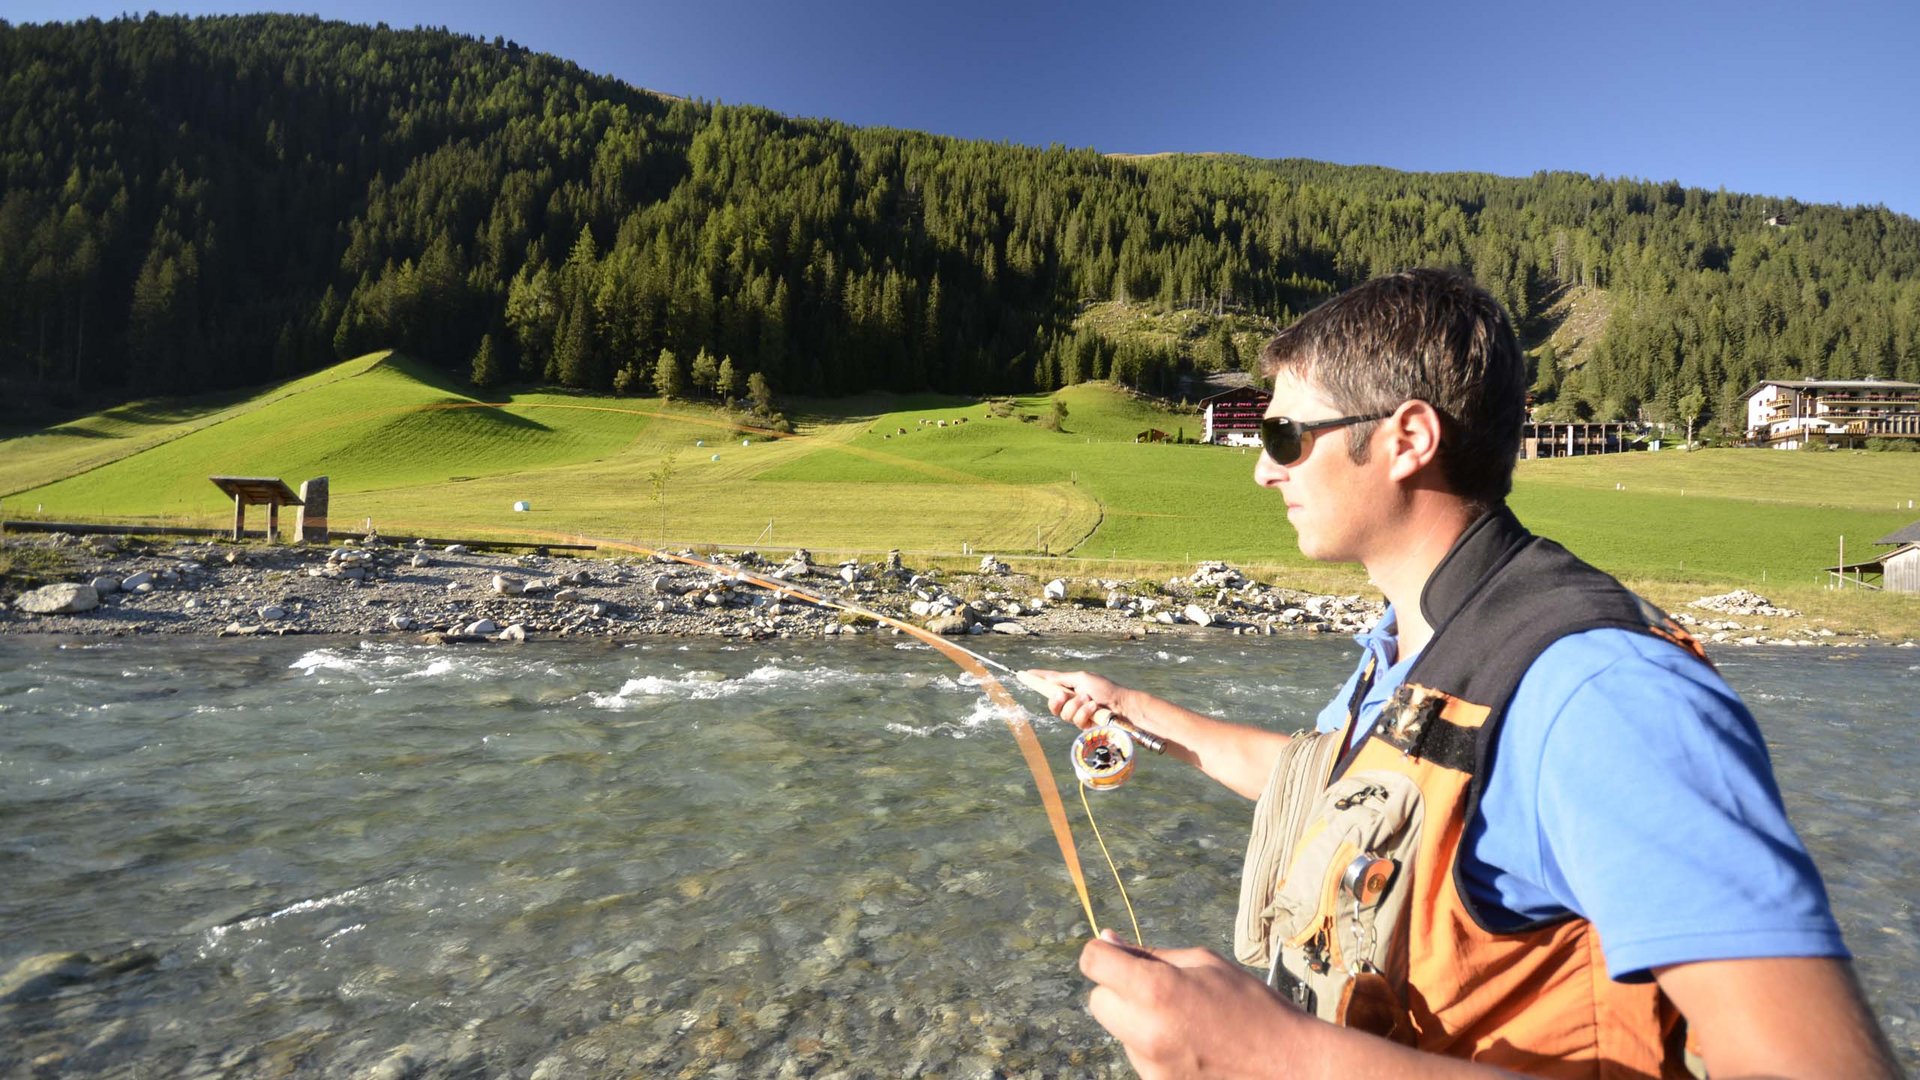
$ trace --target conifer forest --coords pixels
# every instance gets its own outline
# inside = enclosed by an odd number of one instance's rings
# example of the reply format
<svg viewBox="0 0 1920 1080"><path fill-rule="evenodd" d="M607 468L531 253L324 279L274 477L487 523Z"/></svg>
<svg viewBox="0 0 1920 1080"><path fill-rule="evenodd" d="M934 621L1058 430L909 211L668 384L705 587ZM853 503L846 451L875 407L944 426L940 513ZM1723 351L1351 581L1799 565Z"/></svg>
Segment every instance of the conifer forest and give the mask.
<svg viewBox="0 0 1920 1080"><path fill-rule="evenodd" d="M1200 313L1226 326L1278 327L1335 292L1378 273L1422 264L1465 268L1511 309L1536 360L1536 399L1568 418L1656 417L1691 396L1722 422L1736 418L1743 391L1760 378L1878 376L1920 381L1920 222L1879 207L1843 207L1567 172L1508 178L1211 155L1134 157L963 140L665 97L497 39L283 16L149 17L0 28L0 379L6 397L89 402L255 385L391 346L481 384L533 382L619 393L732 396L754 375L783 394L838 395L877 389L1006 394L1105 378L1172 397L1188 373L1253 366L1255 354L1224 330L1172 346L1095 326L1081 316L1093 305ZM1546 345L1545 312L1572 289L1606 296L1606 321L1576 357Z"/></svg>

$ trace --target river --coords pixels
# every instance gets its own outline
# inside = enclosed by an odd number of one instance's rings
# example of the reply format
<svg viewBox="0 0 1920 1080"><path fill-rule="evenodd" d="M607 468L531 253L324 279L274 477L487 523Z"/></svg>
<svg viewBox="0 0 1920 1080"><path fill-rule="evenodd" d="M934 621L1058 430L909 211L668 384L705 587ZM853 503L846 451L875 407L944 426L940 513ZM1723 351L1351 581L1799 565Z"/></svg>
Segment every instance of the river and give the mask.
<svg viewBox="0 0 1920 1080"><path fill-rule="evenodd" d="M1087 930L1016 745L979 688L944 659L899 637L744 644L697 640L454 648L303 638L233 641L11 637L0 648L0 1075L273 1077L294 1074L390 1077L1130 1075L1121 1053L1085 1013L1075 958ZM1715 655L1761 719L1792 816L1822 867L1865 983L1908 1069L1920 1067L1920 846L1912 841L1920 760L1920 650L1745 648ZM1228 947L1247 806L1180 765L1148 758L1124 788L1095 796L1094 809L1150 943ZM1090 667L1203 709L1290 730L1304 725L1346 672L1354 647L1344 639L1169 637L990 642L1014 666ZM1063 787L1100 919L1125 928L1125 912L1071 789ZM1071 733L1051 720L1036 724L1062 778Z"/></svg>

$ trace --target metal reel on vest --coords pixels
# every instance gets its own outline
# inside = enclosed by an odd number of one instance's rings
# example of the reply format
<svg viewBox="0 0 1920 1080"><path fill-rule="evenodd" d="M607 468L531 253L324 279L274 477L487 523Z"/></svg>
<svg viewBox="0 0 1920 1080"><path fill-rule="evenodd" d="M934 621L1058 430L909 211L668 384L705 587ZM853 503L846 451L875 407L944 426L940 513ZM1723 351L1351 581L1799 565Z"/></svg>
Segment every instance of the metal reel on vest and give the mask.
<svg viewBox="0 0 1920 1080"><path fill-rule="evenodd" d="M1075 740L1071 749L1071 758L1075 775L1085 787L1098 791L1114 789L1124 783L1133 771L1136 751L1134 740L1126 730L1114 724L1104 724L1084 730Z"/></svg>

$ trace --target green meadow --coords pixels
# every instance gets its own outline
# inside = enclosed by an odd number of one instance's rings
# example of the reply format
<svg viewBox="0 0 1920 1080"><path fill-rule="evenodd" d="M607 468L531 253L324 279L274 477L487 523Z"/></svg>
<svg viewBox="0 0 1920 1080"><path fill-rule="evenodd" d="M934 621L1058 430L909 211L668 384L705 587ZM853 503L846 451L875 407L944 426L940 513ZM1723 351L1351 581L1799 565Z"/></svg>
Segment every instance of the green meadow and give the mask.
<svg viewBox="0 0 1920 1080"><path fill-rule="evenodd" d="M372 354L241 399L137 403L0 443L0 509L8 516L222 527L232 511L208 475L330 476L334 527L483 538L613 536L646 544L805 547L824 553L878 553L893 547L924 558L978 554L1086 559L1090 567L1158 574L1209 557L1357 589L1357 571L1309 567L1298 554L1279 499L1251 483L1252 451L1132 440L1149 428L1196 438L1201 419L1100 383L1000 402L924 395L788 401L797 432L790 436L740 429L706 406L656 400L523 391L476 398L473 389L394 354ZM1871 541L1920 517L1920 457L1903 453L1664 452L1522 462L1512 502L1523 520L1601 566L1656 593L1710 585L1817 591L1844 535L1850 560L1871 554ZM1907 598L1867 598L1872 604L1911 604ZM1067 413L1052 423L1056 398Z"/></svg>

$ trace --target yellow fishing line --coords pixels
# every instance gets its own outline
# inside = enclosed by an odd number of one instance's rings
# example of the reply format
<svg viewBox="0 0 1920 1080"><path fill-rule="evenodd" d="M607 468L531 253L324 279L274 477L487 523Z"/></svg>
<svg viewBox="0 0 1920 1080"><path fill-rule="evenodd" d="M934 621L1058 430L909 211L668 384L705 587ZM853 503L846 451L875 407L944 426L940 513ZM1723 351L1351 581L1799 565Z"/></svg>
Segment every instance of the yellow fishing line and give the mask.
<svg viewBox="0 0 1920 1080"><path fill-rule="evenodd" d="M1089 822L1101 851L1106 860L1126 909L1132 927L1134 944L1145 945L1124 884L1101 834L1093 815L1084 784L1076 785L1079 789L1080 797ZM1096 924L1096 935L1099 930Z"/></svg>

